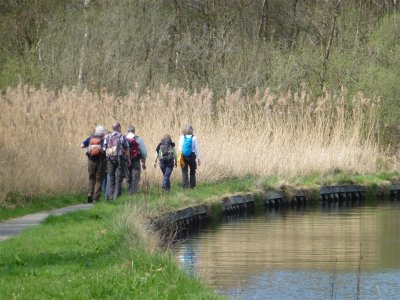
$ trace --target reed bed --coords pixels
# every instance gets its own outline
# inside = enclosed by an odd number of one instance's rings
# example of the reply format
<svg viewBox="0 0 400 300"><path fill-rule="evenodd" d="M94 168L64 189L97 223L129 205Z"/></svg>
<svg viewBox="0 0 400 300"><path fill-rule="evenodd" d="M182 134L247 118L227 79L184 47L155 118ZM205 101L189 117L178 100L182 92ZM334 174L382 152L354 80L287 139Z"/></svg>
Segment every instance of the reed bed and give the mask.
<svg viewBox="0 0 400 300"><path fill-rule="evenodd" d="M144 140L149 151L148 168L141 177L152 184L160 184L161 172L152 167L156 145L164 134L170 133L176 143L185 124L192 124L200 143L202 163L198 170L198 181L203 182L213 182L223 179L247 175L262 176L278 176L284 179L318 172L323 173L335 170L363 173L380 171L386 155L380 150L376 130L376 104L360 94L348 100L345 90L338 95L325 94L318 98L303 91L277 96L268 90L258 91L253 96L243 96L240 90L226 93L225 98L215 101L211 90L207 89L192 93L181 89L173 89L162 85L159 90L140 95L134 91L125 97L115 97L104 90L97 94L85 91L80 94L74 89L64 89L57 92L22 85L16 88L7 90L0 98L0 193L2 198L12 194L68 193L82 191L87 187L86 153L78 147L98 123L109 129L116 120L120 122L125 133L129 124L135 125L138 133ZM180 170L175 170L173 176L175 182L180 179Z"/></svg>

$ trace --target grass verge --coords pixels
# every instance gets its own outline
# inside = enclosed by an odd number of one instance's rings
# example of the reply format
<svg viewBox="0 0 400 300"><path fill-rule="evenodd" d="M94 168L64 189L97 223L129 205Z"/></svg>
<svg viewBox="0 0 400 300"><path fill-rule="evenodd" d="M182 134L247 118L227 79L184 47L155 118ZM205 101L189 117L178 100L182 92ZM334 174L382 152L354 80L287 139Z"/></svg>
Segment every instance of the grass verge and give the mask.
<svg viewBox="0 0 400 300"><path fill-rule="evenodd" d="M100 202L92 210L72 213L63 216L47 218L42 225L28 229L18 236L0 243L0 299L52 299L56 298L77 299L219 299L218 295L203 286L200 280L190 277L181 270L170 252L156 248L157 237L150 237L144 227L144 218L173 209L227 194L243 191L253 186L255 179L250 178L242 180L200 185L197 189L184 192L175 185L169 194L162 194L159 189L152 187L134 197L123 196L115 202Z"/></svg>
<svg viewBox="0 0 400 300"><path fill-rule="evenodd" d="M219 299L218 295L206 288L199 279L190 277L181 270L171 252L157 248L157 236L150 235L146 230L145 220L168 211L200 203L216 201L224 195L238 192L251 191L261 187L279 187L284 184L291 184L300 187L318 185L323 181L327 184L339 184L344 183L380 185L399 180L398 173L388 173L362 176L338 173L330 175L299 178L287 183L282 182L277 178L262 179L250 177L239 180L232 180L211 184L200 184L195 190L183 191L175 184L170 193L162 193L159 188L149 187L134 197L123 196L115 202L101 202L89 211L82 211L56 217L48 217L41 226L32 227L20 235L0 243L0 299L52 299L56 298L75 299Z"/></svg>
<svg viewBox="0 0 400 300"><path fill-rule="evenodd" d="M0 299L166 299L214 299L218 298L213 292L206 289L197 279L189 277L181 271L170 253L147 249L143 242L122 217L125 205L104 203L95 206L91 211L77 212L58 217L49 217L42 225L30 229L15 238L0 243L0 284L2 288L0 292Z"/></svg>
<svg viewBox="0 0 400 300"><path fill-rule="evenodd" d="M80 194L74 195L45 195L32 197L14 193L9 193L4 201L0 203L0 221L1 221L21 216L41 211L45 211L66 206L83 203L86 199L84 195Z"/></svg>
<svg viewBox="0 0 400 300"><path fill-rule="evenodd" d="M300 177L296 177L290 180L286 181L281 180L277 177L253 177L249 176L244 178L224 180L214 183L200 184L196 189L184 191L174 183L170 193L163 193L159 187L147 185L147 189L143 188L143 192L135 196L135 203L146 206L146 214L151 217L157 216L163 213L196 204L215 201L222 195L238 192L253 191L262 188L281 189L288 186L295 188L309 189L314 190L323 185L352 184L357 184L367 186L372 188L387 185L391 183L400 181L400 176L398 172L387 172L368 174L363 175L357 174L352 174L347 172L335 171L336 172L322 174L318 173L311 175ZM87 200L83 194L71 195L63 195L53 196L49 195L34 197L30 197L17 194L10 194L5 202L0 202L0 221L40 211L49 210L75 204L83 203ZM123 196L119 202L124 203L128 202L133 199Z"/></svg>

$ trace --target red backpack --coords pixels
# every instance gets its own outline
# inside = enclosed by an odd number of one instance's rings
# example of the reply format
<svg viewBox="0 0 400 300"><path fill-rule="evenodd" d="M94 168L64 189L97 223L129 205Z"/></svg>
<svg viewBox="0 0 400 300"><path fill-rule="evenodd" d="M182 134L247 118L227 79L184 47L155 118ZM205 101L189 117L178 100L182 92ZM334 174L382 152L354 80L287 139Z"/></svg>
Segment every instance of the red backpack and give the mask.
<svg viewBox="0 0 400 300"><path fill-rule="evenodd" d="M129 150L131 159L135 159L140 158L140 155L139 144L136 140L137 137L138 139L138 136L133 136L135 137L131 137L127 138L129 145Z"/></svg>
<svg viewBox="0 0 400 300"><path fill-rule="evenodd" d="M98 137L94 136L90 139L90 141L88 149L88 153L90 157L99 157L102 153L102 148L101 150L102 144L102 139Z"/></svg>

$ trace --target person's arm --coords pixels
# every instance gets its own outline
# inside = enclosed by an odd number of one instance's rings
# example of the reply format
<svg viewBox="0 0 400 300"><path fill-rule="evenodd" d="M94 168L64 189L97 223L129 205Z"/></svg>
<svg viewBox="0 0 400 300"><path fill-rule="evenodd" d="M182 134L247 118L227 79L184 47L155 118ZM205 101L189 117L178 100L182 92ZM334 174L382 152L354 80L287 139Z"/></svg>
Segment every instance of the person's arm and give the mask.
<svg viewBox="0 0 400 300"><path fill-rule="evenodd" d="M106 153L107 145L107 136L105 136L103 142L103 149L104 153Z"/></svg>
<svg viewBox="0 0 400 300"><path fill-rule="evenodd" d="M178 151L176 152L181 153L182 152L183 140L184 138L182 134L179 139L179 142Z"/></svg>
<svg viewBox="0 0 400 300"><path fill-rule="evenodd" d="M175 147L172 148L173 152L174 162L175 167L177 167L177 155Z"/></svg>
<svg viewBox="0 0 400 300"><path fill-rule="evenodd" d="M142 138L140 138L138 139L139 149L140 153L143 159L146 160L147 158L147 149Z"/></svg>
<svg viewBox="0 0 400 300"><path fill-rule="evenodd" d="M159 155L160 145L162 144L158 144L158 146L156 148L155 155L154 168L158 167L157 166L157 162Z"/></svg>
<svg viewBox="0 0 400 300"><path fill-rule="evenodd" d="M85 140L84 140L80 146L80 148L87 148L89 146L91 137L89 137Z"/></svg>
<svg viewBox="0 0 400 300"><path fill-rule="evenodd" d="M156 150L155 154L155 158L154 163L153 167L154 166L155 169L157 166L158 153Z"/></svg>
<svg viewBox="0 0 400 300"><path fill-rule="evenodd" d="M146 169L147 150L147 149L142 138L140 138L138 139L139 149L141 156L142 169Z"/></svg>
<svg viewBox="0 0 400 300"><path fill-rule="evenodd" d="M201 162L200 161L200 150L198 140L196 136L194 136L193 139L193 149L195 153L197 161L197 163L200 167Z"/></svg>

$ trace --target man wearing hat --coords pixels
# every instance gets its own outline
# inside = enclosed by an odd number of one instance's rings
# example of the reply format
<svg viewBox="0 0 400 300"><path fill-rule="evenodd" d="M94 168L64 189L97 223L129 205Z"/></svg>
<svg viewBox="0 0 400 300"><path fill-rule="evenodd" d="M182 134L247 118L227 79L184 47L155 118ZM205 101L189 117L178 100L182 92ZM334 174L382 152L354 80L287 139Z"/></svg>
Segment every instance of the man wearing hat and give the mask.
<svg viewBox="0 0 400 300"><path fill-rule="evenodd" d="M100 125L95 128L94 134L83 141L80 147L83 148L87 148L86 154L88 157L88 170L89 176L88 193L87 202L90 203L99 201L101 192L103 179L105 172L106 163L105 163L104 140L105 130L103 126Z"/></svg>

